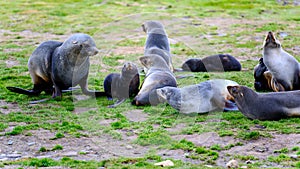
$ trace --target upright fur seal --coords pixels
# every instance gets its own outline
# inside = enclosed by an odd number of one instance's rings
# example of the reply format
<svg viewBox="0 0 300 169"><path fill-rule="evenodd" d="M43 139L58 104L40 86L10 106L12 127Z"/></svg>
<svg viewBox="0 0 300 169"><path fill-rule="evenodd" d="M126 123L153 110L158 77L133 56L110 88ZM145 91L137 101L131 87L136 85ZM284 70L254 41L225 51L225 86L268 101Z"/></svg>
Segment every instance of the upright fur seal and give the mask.
<svg viewBox="0 0 300 169"><path fill-rule="evenodd" d="M156 21L148 21L144 23L143 22L142 27L144 32L147 33L147 36L144 51L145 49L144 54L145 55L151 56L149 55L154 54L161 56L166 62L169 66L171 71L172 70L173 72L172 58L171 60L170 46L168 37L164 27L160 22Z"/></svg>
<svg viewBox="0 0 300 169"><path fill-rule="evenodd" d="M251 119L266 120L277 120L288 117L300 117L300 91L275 92L263 94L259 94L247 87L243 86L228 86L227 88L229 92L233 97L240 111L247 117Z"/></svg>
<svg viewBox="0 0 300 169"><path fill-rule="evenodd" d="M234 57L228 54L216 54L218 55L213 55L200 59L195 58L189 59L183 63L182 68L185 71L199 72L216 71L241 71L241 65L239 61Z"/></svg>
<svg viewBox="0 0 300 169"><path fill-rule="evenodd" d="M239 110L234 103L233 97L229 94L227 90L227 86L232 85L237 85L237 83L233 81L221 79L215 79L213 80L206 81L199 84L194 85L186 86L182 88L170 87L164 87L156 90L157 94L162 102L166 102L170 105L175 109L185 114L194 113L206 113L212 111L221 110L230 111L234 111Z"/></svg>
<svg viewBox="0 0 300 169"><path fill-rule="evenodd" d="M156 89L161 88L166 86L170 86L177 87L177 84L176 79L173 74L169 68L168 64L165 61L161 56L154 54L150 54L152 55L147 55L139 58L140 61L143 66L148 69L148 71L145 78L141 88L138 94L134 99L132 103L134 105L140 106L143 105L156 105L160 103L157 96Z"/></svg>
<svg viewBox="0 0 300 169"><path fill-rule="evenodd" d="M272 32L269 32L266 37L263 46L263 59L264 63L272 75L272 82L275 87L275 91L282 91L295 90L300 89L299 72L299 64L297 60L291 55L285 51L283 49L280 43L275 37Z"/></svg>
<svg viewBox="0 0 300 169"><path fill-rule="evenodd" d="M15 87L7 87L10 91L22 94L31 95L39 95L43 90L47 93L52 93L53 91L53 84L51 74L51 68L52 56L55 49L63 44L62 42L54 41L48 41L41 43L33 52L28 61L28 67L29 71L33 84L33 89L29 90L24 89Z"/></svg>
<svg viewBox="0 0 300 169"><path fill-rule="evenodd" d="M43 43L38 47L35 50L29 59L28 64L29 71L35 87L31 90L27 90L13 87L6 87L10 90L18 93L32 95L32 94L37 95L44 91L48 92L53 91L52 98L61 97L62 95L62 91L79 84L84 94L92 96L103 96L106 94L103 92L96 92L88 90L87 85L87 80L90 66L89 57L97 54L98 50L92 37L86 34L78 33L71 36L63 43L55 41L48 41Z"/></svg>
<svg viewBox="0 0 300 169"><path fill-rule="evenodd" d="M109 100L110 100L116 97L117 101L115 104L108 106L111 108L115 107L119 105L125 101L128 98L132 96L136 96L139 91L140 80L138 70L135 64L130 62L126 62L128 63L125 63L122 69L121 73L112 73L107 76L104 81L104 89L107 96Z"/></svg>

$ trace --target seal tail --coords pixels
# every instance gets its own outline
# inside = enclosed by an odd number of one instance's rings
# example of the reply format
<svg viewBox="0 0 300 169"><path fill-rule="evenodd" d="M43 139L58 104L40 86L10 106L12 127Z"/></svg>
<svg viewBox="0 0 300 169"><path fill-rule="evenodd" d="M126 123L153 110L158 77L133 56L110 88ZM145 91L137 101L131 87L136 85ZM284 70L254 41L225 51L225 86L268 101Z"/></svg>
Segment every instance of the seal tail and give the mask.
<svg viewBox="0 0 300 169"><path fill-rule="evenodd" d="M32 95L39 95L39 92L36 92L32 90L28 90L16 87L12 87L8 86L6 88L12 92L19 93L19 94Z"/></svg>

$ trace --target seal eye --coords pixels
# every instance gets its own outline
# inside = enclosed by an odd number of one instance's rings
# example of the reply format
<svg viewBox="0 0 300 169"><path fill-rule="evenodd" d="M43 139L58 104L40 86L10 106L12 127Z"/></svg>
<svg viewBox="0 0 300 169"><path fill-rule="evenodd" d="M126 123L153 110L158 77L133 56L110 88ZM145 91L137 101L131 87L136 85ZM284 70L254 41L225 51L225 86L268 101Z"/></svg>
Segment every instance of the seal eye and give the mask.
<svg viewBox="0 0 300 169"><path fill-rule="evenodd" d="M76 44L78 43L78 41L74 41L71 43Z"/></svg>

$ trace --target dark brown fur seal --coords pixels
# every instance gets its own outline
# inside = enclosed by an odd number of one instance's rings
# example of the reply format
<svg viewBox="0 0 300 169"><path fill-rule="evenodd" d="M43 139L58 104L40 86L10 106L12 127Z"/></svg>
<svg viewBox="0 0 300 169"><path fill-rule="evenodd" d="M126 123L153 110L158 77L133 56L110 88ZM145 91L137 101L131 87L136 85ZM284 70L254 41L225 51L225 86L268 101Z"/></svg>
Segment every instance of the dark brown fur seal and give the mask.
<svg viewBox="0 0 300 169"><path fill-rule="evenodd" d="M169 66L170 70L174 71L173 70L172 59L171 60L170 46L168 37L164 27L160 22L156 21L148 21L144 23L143 22L142 27L144 32L147 33L147 37L144 50L144 55L146 55L150 56L151 54L155 54L161 56L166 62Z"/></svg>
<svg viewBox="0 0 300 169"><path fill-rule="evenodd" d="M166 102L170 105L175 109L185 114L194 113L205 113L218 110L223 111L223 110L228 111L237 111L238 109L234 102L233 97L228 93L227 86L232 85L238 85L236 82L228 80L220 79L215 79L213 80L206 81L199 84L186 86L182 88L172 87L164 87L156 90L157 93L161 102Z"/></svg>
<svg viewBox="0 0 300 169"><path fill-rule="evenodd" d="M254 83L254 87L256 90L257 91L273 91L271 84L272 75L269 72L263 61L263 58L260 58L259 60L259 64L255 66L254 71L254 79L255 79Z"/></svg>
<svg viewBox="0 0 300 169"><path fill-rule="evenodd" d="M228 86L227 88L229 92L234 98L235 102L242 113L247 117L251 119L266 120L277 120L288 117L300 117L300 91L276 92L269 93L265 94L259 94L247 87L243 86Z"/></svg>
<svg viewBox="0 0 300 169"><path fill-rule="evenodd" d="M105 95L104 92L96 92L88 90L87 85L87 80L90 66L89 57L97 54L98 50L93 39L89 35L85 34L78 33L71 36L63 43L55 41L49 41L45 42L38 46L30 57L28 63L28 67L34 86L32 90L28 90L12 87L6 87L11 91L23 94L32 95L39 95L43 91L52 92L52 98L61 97L62 95L62 91L79 84L84 94L92 96L101 96Z"/></svg>
<svg viewBox="0 0 300 169"><path fill-rule="evenodd" d="M280 43L275 37L272 32L269 32L266 37L263 46L263 59L264 63L272 75L272 84L274 87L274 91L283 91L296 90L300 89L299 72L299 64L297 60L291 55L285 51L283 49Z"/></svg>
<svg viewBox="0 0 300 169"><path fill-rule="evenodd" d="M195 58L189 59L183 63L182 68L184 71L201 72L208 72L216 71L220 72L225 71L241 71L241 65L239 61L234 57L228 54L216 54L218 55L213 55L200 59Z"/></svg>
<svg viewBox="0 0 300 169"><path fill-rule="evenodd" d="M135 64L131 63L132 62L129 62L125 63L122 69L121 73L112 73L107 76L104 81L104 87L105 93L110 101L114 98L118 99L117 100L115 104L108 106L111 108L115 107L119 105L125 101L128 98L132 96L136 96L138 94L139 90L140 80L138 70Z"/></svg>
<svg viewBox="0 0 300 169"><path fill-rule="evenodd" d="M134 105L140 106L143 105L156 105L160 103L157 94L155 90L166 86L170 86L177 87L177 84L176 79L173 74L169 68L168 64L165 61L161 56L153 54L145 56L144 56L139 59L142 65L149 70L148 71L145 78L141 88L138 94L134 99L132 103Z"/></svg>

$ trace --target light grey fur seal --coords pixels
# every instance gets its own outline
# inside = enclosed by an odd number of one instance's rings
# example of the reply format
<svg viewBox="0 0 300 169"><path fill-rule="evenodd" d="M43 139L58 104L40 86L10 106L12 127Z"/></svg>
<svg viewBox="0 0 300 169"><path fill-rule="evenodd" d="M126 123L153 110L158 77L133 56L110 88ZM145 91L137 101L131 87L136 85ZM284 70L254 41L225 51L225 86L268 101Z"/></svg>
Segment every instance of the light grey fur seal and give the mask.
<svg viewBox="0 0 300 169"><path fill-rule="evenodd" d="M139 59L141 63L144 67L148 69L147 73L141 88L138 94L134 99L132 103L134 105L140 106L145 105L156 105L160 103L160 99L159 101L156 91L156 89L158 89L167 86L177 87L177 84L176 79L174 75L169 68L168 64L167 64L163 58L158 55L154 54L150 54L142 57Z"/></svg>
<svg viewBox="0 0 300 169"><path fill-rule="evenodd" d="M175 109L182 113L186 114L193 113L205 113L213 111L221 110L230 111L234 111L238 110L235 104L234 105L234 100L232 96L228 93L227 86L232 85L239 85L235 82L230 80L218 79L206 81L195 85L186 86L182 88L170 87L166 87L156 90L157 94L162 102L166 102L170 105Z"/></svg>
<svg viewBox="0 0 300 169"><path fill-rule="evenodd" d="M274 86L273 89L275 91L283 91L296 90L300 89L299 76L299 64L297 60L283 49L280 43L275 37L272 32L268 32L263 45L263 61L270 73L271 73L272 77L271 85Z"/></svg>

